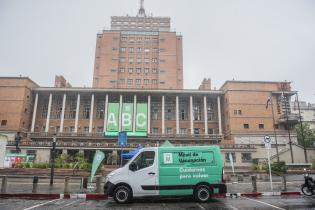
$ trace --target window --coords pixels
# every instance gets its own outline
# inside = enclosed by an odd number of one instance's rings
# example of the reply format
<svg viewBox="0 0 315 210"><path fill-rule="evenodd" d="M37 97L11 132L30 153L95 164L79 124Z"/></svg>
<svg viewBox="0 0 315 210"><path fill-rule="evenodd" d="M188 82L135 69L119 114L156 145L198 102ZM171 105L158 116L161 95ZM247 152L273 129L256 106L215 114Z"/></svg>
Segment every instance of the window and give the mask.
<svg viewBox="0 0 315 210"><path fill-rule="evenodd" d="M152 73L154 73L154 74L158 72L157 68L152 68Z"/></svg>
<svg viewBox="0 0 315 210"><path fill-rule="evenodd" d="M120 71L121 73L125 72L125 68L120 68Z"/></svg>
<svg viewBox="0 0 315 210"><path fill-rule="evenodd" d="M125 79L120 79L119 82L121 84L125 84Z"/></svg>
<svg viewBox="0 0 315 210"><path fill-rule="evenodd" d="M73 126L70 127L70 132L73 133L75 132L75 127Z"/></svg>
<svg viewBox="0 0 315 210"><path fill-rule="evenodd" d="M133 81L132 79L128 79L127 82L128 85L132 85Z"/></svg>
<svg viewBox="0 0 315 210"><path fill-rule="evenodd" d="M123 63L126 61L124 57L122 57L121 59L120 57L120 62Z"/></svg>
<svg viewBox="0 0 315 210"><path fill-rule="evenodd" d="M142 48L137 48L137 52L140 53L142 52Z"/></svg>
<svg viewBox="0 0 315 210"><path fill-rule="evenodd" d="M84 127L84 132L85 134L89 133L89 127Z"/></svg>
<svg viewBox="0 0 315 210"><path fill-rule="evenodd" d="M136 164L136 170L139 170L153 165L154 161L155 153L154 151L146 151L141 153L135 158L136 159L132 162Z"/></svg>
<svg viewBox="0 0 315 210"><path fill-rule="evenodd" d="M234 110L234 115L237 115L237 110Z"/></svg>
<svg viewBox="0 0 315 210"><path fill-rule="evenodd" d="M187 134L187 129L185 128L180 128L179 133L183 135L183 134Z"/></svg>
<svg viewBox="0 0 315 210"><path fill-rule="evenodd" d="M141 58L137 58L137 63L140 64L141 64L142 60Z"/></svg>
<svg viewBox="0 0 315 210"><path fill-rule="evenodd" d="M166 128L166 134L172 134L173 133L172 128Z"/></svg>
<svg viewBox="0 0 315 210"><path fill-rule="evenodd" d="M141 73L141 68L136 68L136 73L139 73L137 74Z"/></svg>
<svg viewBox="0 0 315 210"><path fill-rule="evenodd" d="M6 126L7 124L7 120L1 120L1 126Z"/></svg>
<svg viewBox="0 0 315 210"><path fill-rule="evenodd" d="M152 79L152 84L157 84L157 79Z"/></svg>
<svg viewBox="0 0 315 210"><path fill-rule="evenodd" d="M214 120L214 104L212 103L208 104L207 105L207 115L208 121L210 121Z"/></svg>
<svg viewBox="0 0 315 210"><path fill-rule="evenodd" d="M152 63L157 63L158 61L158 59L156 58L152 58Z"/></svg>
<svg viewBox="0 0 315 210"><path fill-rule="evenodd" d="M90 105L89 101L85 101L85 103L83 103L83 119L89 119L90 117Z"/></svg>
<svg viewBox="0 0 315 210"><path fill-rule="evenodd" d="M149 48L145 48L144 52L150 52L150 49Z"/></svg>
<svg viewBox="0 0 315 210"><path fill-rule="evenodd" d="M242 162L252 162L252 158L251 153L242 153Z"/></svg>
<svg viewBox="0 0 315 210"><path fill-rule="evenodd" d="M133 68L128 68L128 72L131 73L133 72Z"/></svg>
<svg viewBox="0 0 315 210"><path fill-rule="evenodd" d="M194 134L200 134L200 129L198 128L194 128Z"/></svg>
<svg viewBox="0 0 315 210"><path fill-rule="evenodd" d="M129 48L129 53L133 53L134 52L134 48Z"/></svg>
<svg viewBox="0 0 315 210"><path fill-rule="evenodd" d="M97 127L97 133L103 133L103 127Z"/></svg>
<svg viewBox="0 0 315 210"><path fill-rule="evenodd" d="M125 47L121 47L120 50L120 52L125 52L126 50L126 48Z"/></svg>
<svg viewBox="0 0 315 210"><path fill-rule="evenodd" d="M116 69L111 69L111 72L116 72Z"/></svg>
<svg viewBox="0 0 315 210"><path fill-rule="evenodd" d="M249 129L249 124L243 124L243 126L245 129Z"/></svg>
<svg viewBox="0 0 315 210"><path fill-rule="evenodd" d="M144 62L147 63L149 63L149 58L144 58Z"/></svg>
<svg viewBox="0 0 315 210"><path fill-rule="evenodd" d="M208 134L214 134L214 129L212 128L208 128Z"/></svg>
<svg viewBox="0 0 315 210"><path fill-rule="evenodd" d="M144 84L147 85L149 84L149 79L144 79Z"/></svg>
<svg viewBox="0 0 315 210"><path fill-rule="evenodd" d="M264 124L260 124L258 125L259 129L264 129Z"/></svg>
<svg viewBox="0 0 315 210"><path fill-rule="evenodd" d="M153 48L152 51L154 52L158 52L160 50L157 48Z"/></svg>
<svg viewBox="0 0 315 210"><path fill-rule="evenodd" d="M102 119L104 118L105 102L104 100L98 100L96 103L96 118L98 119Z"/></svg>
<svg viewBox="0 0 315 210"><path fill-rule="evenodd" d="M230 152L232 153L225 153L225 162L230 163L230 154L231 154L234 164L236 161L236 157L234 152Z"/></svg>
<svg viewBox="0 0 315 210"><path fill-rule="evenodd" d="M234 115L242 115L242 110L234 110Z"/></svg>
<svg viewBox="0 0 315 210"><path fill-rule="evenodd" d="M152 128L152 133L154 134L158 134L159 132L159 128Z"/></svg>
<svg viewBox="0 0 315 210"><path fill-rule="evenodd" d="M133 64L134 60L134 59L130 57L129 60L129 64Z"/></svg>
<svg viewBox="0 0 315 210"><path fill-rule="evenodd" d="M144 73L148 74L147 73L149 72L149 68L144 68Z"/></svg>
<svg viewBox="0 0 315 210"><path fill-rule="evenodd" d="M139 85L141 84L141 79L136 79L136 84Z"/></svg>

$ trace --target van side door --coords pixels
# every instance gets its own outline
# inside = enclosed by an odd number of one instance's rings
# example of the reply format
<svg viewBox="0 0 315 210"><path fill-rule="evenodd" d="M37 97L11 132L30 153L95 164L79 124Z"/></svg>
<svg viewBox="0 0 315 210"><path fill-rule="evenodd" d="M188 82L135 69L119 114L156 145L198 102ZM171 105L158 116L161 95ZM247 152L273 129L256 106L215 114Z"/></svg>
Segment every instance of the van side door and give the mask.
<svg viewBox="0 0 315 210"><path fill-rule="evenodd" d="M147 196L158 195L158 191L156 186L157 184L158 171L157 170L158 163L157 158L158 153L154 150L145 150L147 151L143 151L139 154L137 156L129 165L129 174L128 172L129 178L128 177L130 186L131 185L133 192L134 197L141 196Z"/></svg>

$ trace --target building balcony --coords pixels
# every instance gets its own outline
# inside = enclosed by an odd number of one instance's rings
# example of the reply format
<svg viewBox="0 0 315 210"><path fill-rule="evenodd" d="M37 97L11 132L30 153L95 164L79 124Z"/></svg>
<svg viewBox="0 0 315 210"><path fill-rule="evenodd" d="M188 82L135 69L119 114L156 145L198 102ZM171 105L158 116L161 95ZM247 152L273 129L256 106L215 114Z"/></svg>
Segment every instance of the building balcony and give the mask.
<svg viewBox="0 0 315 210"><path fill-rule="evenodd" d="M298 123L299 121L299 116L300 115L291 113L287 115L285 114L281 115L278 121L280 125L281 124L293 124L293 125Z"/></svg>
<svg viewBox="0 0 315 210"><path fill-rule="evenodd" d="M194 140L199 141L206 141L211 143L216 144L220 143L223 139L223 135L215 134L147 134L147 136L139 137L128 137L128 139L135 140L153 140L162 141L166 140L183 141L190 141ZM87 140L85 139L94 140L107 140L118 139L118 137L116 136L106 136L105 137L103 133L72 133L69 132L65 133L57 133L56 136L57 138L66 139L82 139ZM47 132L34 132L28 134L28 137L33 140L40 139L46 139L51 138L53 137L55 133Z"/></svg>

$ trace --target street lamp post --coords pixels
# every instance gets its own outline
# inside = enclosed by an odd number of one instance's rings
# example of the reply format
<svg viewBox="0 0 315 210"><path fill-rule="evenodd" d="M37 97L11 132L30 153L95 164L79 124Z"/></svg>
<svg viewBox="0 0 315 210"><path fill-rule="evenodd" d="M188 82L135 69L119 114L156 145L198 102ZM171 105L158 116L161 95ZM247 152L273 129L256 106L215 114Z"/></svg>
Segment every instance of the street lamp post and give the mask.
<svg viewBox="0 0 315 210"><path fill-rule="evenodd" d="M50 185L53 185L54 173L55 158L56 148L56 134L54 134L53 137L52 151L51 164L51 170L50 181Z"/></svg>

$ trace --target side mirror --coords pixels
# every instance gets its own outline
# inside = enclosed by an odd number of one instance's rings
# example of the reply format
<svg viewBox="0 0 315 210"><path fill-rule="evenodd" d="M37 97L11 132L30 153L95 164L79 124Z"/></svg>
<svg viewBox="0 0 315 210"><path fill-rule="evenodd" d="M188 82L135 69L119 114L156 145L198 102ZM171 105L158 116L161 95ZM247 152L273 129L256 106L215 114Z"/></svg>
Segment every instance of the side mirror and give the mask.
<svg viewBox="0 0 315 210"><path fill-rule="evenodd" d="M132 162L129 166L129 170L134 171L136 171L137 167L136 163Z"/></svg>

